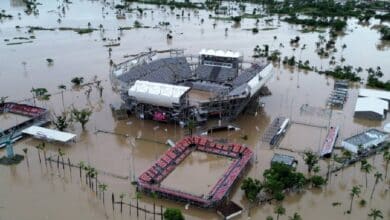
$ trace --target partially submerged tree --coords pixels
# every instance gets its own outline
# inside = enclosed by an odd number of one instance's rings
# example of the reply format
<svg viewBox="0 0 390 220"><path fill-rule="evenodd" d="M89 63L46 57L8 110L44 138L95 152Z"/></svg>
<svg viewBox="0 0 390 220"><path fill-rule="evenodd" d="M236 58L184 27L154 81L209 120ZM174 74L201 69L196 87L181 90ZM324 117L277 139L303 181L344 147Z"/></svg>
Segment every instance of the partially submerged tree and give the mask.
<svg viewBox="0 0 390 220"><path fill-rule="evenodd" d="M372 170L373 169L371 164L367 163L366 163L361 166L361 170L365 173L365 179L366 189L368 186L368 175Z"/></svg>
<svg viewBox="0 0 390 220"><path fill-rule="evenodd" d="M289 220L302 220L302 217L296 212L295 211L294 215L289 217Z"/></svg>
<svg viewBox="0 0 390 220"><path fill-rule="evenodd" d="M375 179L375 181L370 197L371 200L373 197L373 195L376 187L380 180L381 182L383 179L382 174L380 172L376 172L374 175Z"/></svg>
<svg viewBox="0 0 390 220"><path fill-rule="evenodd" d="M76 121L80 123L82 127L83 130L85 130L85 124L89 121L90 115L91 117L92 112L91 110L87 108L79 110L75 108L72 111L72 115Z"/></svg>
<svg viewBox="0 0 390 220"><path fill-rule="evenodd" d="M390 151L388 150L386 150L383 154L383 158L385 162L385 180L387 179L388 167L389 167L390 159Z"/></svg>
<svg viewBox="0 0 390 220"><path fill-rule="evenodd" d="M254 202L257 200L257 197L263 187L261 183L258 179L254 179L250 177L249 177L245 179L244 178L242 185L241 184L241 189L244 190L245 195L248 200L253 203Z"/></svg>
<svg viewBox="0 0 390 220"><path fill-rule="evenodd" d="M312 173L311 172L315 166L318 162L319 160L318 156L314 153L310 151L306 151L305 153L304 151L304 160L306 164L308 167L308 173Z"/></svg>
<svg viewBox="0 0 390 220"><path fill-rule="evenodd" d="M348 212L349 213L353 212L352 211L352 209L353 201L355 197L359 197L360 193L361 193L361 189L360 186L353 186L353 187L350 192L351 201L350 204L350 208Z"/></svg>
<svg viewBox="0 0 390 220"><path fill-rule="evenodd" d="M285 209L283 206L279 205L275 207L274 212L277 216L276 219L279 220L279 218L281 215L285 215L286 210Z"/></svg>
<svg viewBox="0 0 390 220"><path fill-rule="evenodd" d="M82 77L75 77L70 81L72 82L74 86L79 86L84 82L84 78Z"/></svg>
<svg viewBox="0 0 390 220"><path fill-rule="evenodd" d="M369 218L375 220L379 219L383 219L384 218L382 212L380 210L376 209L371 209L370 214L369 212L368 217L371 217Z"/></svg>
<svg viewBox="0 0 390 220"><path fill-rule="evenodd" d="M185 219L180 210L181 209L173 208L167 208L164 212L163 217L164 215L164 219L169 220L183 220Z"/></svg>
<svg viewBox="0 0 390 220"><path fill-rule="evenodd" d="M61 114L63 115L57 116L56 116L55 120L52 121L52 122L56 127L59 131L64 131L69 125L67 117L67 114L65 113Z"/></svg>

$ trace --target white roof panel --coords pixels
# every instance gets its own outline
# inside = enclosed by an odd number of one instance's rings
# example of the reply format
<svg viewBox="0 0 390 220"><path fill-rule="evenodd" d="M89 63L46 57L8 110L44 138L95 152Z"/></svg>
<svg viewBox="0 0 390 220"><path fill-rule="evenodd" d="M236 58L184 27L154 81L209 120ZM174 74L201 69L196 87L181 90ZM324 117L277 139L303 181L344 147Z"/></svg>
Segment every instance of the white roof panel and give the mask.
<svg viewBox="0 0 390 220"><path fill-rule="evenodd" d="M76 135L71 133L63 132L51 129L49 129L37 126L32 126L28 128L23 130L22 133L28 134L40 139L44 139L57 141L62 142L68 142L72 140L76 137Z"/></svg>
<svg viewBox="0 0 390 220"><path fill-rule="evenodd" d="M130 88L128 92L129 96L135 97L138 101L159 106L172 107L172 103L180 104L180 99L191 87L159 83L139 80L137 80L134 85Z"/></svg>
<svg viewBox="0 0 390 220"><path fill-rule="evenodd" d="M374 112L383 116L384 114L384 110L388 110L388 102L374 97L361 97L357 99L357 100L355 108L355 112L360 112L365 111Z"/></svg>
<svg viewBox="0 0 390 220"><path fill-rule="evenodd" d="M198 53L201 55L213 56L224 57L234 58L238 58L242 56L239 52L235 52L228 50L229 51L217 50L217 51L210 49L203 49Z"/></svg>
<svg viewBox="0 0 390 220"><path fill-rule="evenodd" d="M381 99L389 100L390 102L390 92L378 90L372 89L359 89L359 96L368 97L373 97Z"/></svg>

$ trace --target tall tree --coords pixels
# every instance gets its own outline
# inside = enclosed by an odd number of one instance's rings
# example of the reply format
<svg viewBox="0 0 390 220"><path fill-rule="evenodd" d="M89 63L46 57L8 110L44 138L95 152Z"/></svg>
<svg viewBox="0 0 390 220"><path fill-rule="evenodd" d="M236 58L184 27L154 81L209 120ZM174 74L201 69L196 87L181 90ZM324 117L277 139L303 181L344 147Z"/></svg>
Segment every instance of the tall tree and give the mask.
<svg viewBox="0 0 390 220"><path fill-rule="evenodd" d="M365 173L365 179L366 189L368 186L368 175L372 170L372 165L368 163L366 163L361 166L361 170Z"/></svg>
<svg viewBox="0 0 390 220"><path fill-rule="evenodd" d="M304 159L305 163L308 167L308 173L312 173L311 172L315 166L318 162L319 160L318 156L314 153L310 151L306 151L305 153L304 151Z"/></svg>
<svg viewBox="0 0 390 220"><path fill-rule="evenodd" d="M390 151L388 150L383 153L383 158L385 162L385 180L387 180L388 167L390 162Z"/></svg>
<svg viewBox="0 0 390 220"><path fill-rule="evenodd" d="M353 212L352 211L352 209L353 201L355 197L359 197L359 196L361 192L361 190L360 186L356 186L357 185L353 186L353 187L350 192L351 201L350 204L350 208L348 212L349 213Z"/></svg>
<svg viewBox="0 0 390 220"><path fill-rule="evenodd" d="M383 179L382 174L380 172L376 172L374 175L375 179L375 181L370 197L371 200L373 197L373 195L376 187L380 180L381 182Z"/></svg>
<svg viewBox="0 0 390 220"><path fill-rule="evenodd" d="M368 217L371 217L369 218L375 220L379 219L383 219L383 215L381 211L377 209L371 209L370 214L369 212Z"/></svg>

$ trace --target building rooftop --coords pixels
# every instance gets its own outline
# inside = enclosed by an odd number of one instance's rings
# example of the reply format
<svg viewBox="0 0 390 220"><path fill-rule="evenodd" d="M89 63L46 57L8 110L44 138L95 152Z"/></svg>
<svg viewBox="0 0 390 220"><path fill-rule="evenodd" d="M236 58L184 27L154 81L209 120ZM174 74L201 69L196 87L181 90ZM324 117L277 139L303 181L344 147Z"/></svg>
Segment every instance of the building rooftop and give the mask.
<svg viewBox="0 0 390 220"><path fill-rule="evenodd" d="M373 112L380 115L384 118L385 114L385 111L388 111L388 102L381 99L374 97L371 96L367 97L359 97L357 100L355 108L355 112Z"/></svg>
<svg viewBox="0 0 390 220"><path fill-rule="evenodd" d="M364 145L378 139L380 139L388 135L385 133L376 129L373 129L373 128L366 131L353 136L344 140L344 142L357 146Z"/></svg>
<svg viewBox="0 0 390 220"><path fill-rule="evenodd" d="M275 153L271 161L271 164L276 163L282 163L292 167L295 167L297 163L298 163L296 159L292 156L281 154L279 154Z"/></svg>

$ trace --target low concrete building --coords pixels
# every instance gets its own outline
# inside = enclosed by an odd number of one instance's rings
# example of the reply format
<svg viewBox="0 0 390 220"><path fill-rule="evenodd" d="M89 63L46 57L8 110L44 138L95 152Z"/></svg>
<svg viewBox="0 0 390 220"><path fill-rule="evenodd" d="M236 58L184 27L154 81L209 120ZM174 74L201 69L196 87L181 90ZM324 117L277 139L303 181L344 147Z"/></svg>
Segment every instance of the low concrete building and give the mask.
<svg viewBox="0 0 390 220"><path fill-rule="evenodd" d="M344 149L349 151L353 153L358 153L359 149L366 150L367 150L380 144L384 142L385 142L388 137L388 134L384 132L380 131L376 129L370 129L366 131L353 136L342 141L342 145Z"/></svg>

